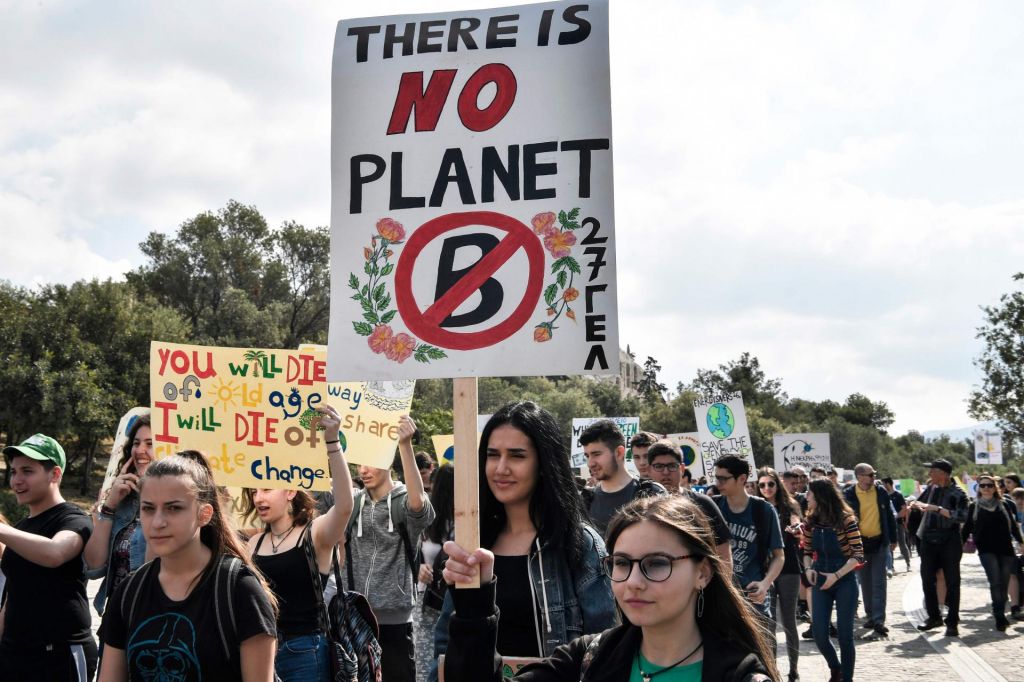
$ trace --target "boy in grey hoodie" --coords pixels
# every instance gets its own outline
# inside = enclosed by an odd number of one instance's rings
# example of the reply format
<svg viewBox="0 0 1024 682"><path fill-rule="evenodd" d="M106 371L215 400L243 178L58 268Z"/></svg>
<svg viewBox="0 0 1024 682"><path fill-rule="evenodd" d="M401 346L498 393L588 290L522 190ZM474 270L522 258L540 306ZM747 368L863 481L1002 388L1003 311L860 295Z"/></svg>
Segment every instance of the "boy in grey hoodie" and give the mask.
<svg viewBox="0 0 1024 682"><path fill-rule="evenodd" d="M366 489L357 494L347 536L348 572L349 588L365 595L379 623L382 652L382 678L388 682L416 682L412 614L417 598L413 566L421 536L435 516L418 471L411 441L416 428L411 418L404 416L400 420L398 446L404 478L408 485L392 481L390 470L359 465L358 473Z"/></svg>

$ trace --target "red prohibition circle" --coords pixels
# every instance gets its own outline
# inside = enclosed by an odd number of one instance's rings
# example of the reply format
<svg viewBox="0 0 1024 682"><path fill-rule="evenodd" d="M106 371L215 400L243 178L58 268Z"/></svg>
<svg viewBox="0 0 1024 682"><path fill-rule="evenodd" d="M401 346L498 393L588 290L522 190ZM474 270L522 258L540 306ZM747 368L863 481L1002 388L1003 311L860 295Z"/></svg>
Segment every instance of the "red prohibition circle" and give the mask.
<svg viewBox="0 0 1024 682"><path fill-rule="evenodd" d="M397 261L395 276L395 300L403 321L412 333L423 341L450 350L473 350L491 346L509 337L524 326L535 309L542 291L545 257L539 240L532 230L513 217L495 212L475 211L442 215L425 223L412 233ZM440 298L422 312L417 305L412 292L412 270L422 249L436 237L446 232L471 225L480 225L503 230L508 234ZM523 299L508 318L490 328L474 332L458 333L441 328L440 324L521 248L525 250L529 264L529 277Z"/></svg>

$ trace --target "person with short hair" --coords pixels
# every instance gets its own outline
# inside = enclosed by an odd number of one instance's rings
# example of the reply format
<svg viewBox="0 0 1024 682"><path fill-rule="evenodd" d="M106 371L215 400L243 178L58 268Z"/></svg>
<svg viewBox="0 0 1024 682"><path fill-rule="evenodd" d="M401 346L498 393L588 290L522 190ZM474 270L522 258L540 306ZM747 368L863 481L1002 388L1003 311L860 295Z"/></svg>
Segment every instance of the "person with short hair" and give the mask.
<svg viewBox="0 0 1024 682"><path fill-rule="evenodd" d="M681 474L680 483L680 488L688 490L692 487L693 483L693 479L692 474L688 468L683 467Z"/></svg>
<svg viewBox="0 0 1024 682"><path fill-rule="evenodd" d="M876 636L887 637L889 630L885 625L887 596L887 573L889 557L897 542L896 520L888 492L875 480L876 470L868 463L858 463L854 469L857 482L844 487L843 494L846 502L857 516L864 556L864 566L856 573L863 597L864 607L868 617L862 626L873 631Z"/></svg>
<svg viewBox="0 0 1024 682"><path fill-rule="evenodd" d="M417 467L425 492L429 494L432 489L432 476L437 467L434 459L426 451L418 451L414 454Z"/></svg>
<svg viewBox="0 0 1024 682"><path fill-rule="evenodd" d="M827 478L828 473L824 467L819 466L815 466L811 468L810 473L809 480L813 481L818 479Z"/></svg>
<svg viewBox="0 0 1024 682"><path fill-rule="evenodd" d="M889 495L897 520L897 541L908 572L910 571L910 550L906 525L909 512L909 508L905 498L895 486L894 480L890 477L883 477L881 481L883 486ZM890 573L894 568L894 560L893 553L890 553L889 564Z"/></svg>
<svg viewBox="0 0 1024 682"><path fill-rule="evenodd" d="M796 490L793 492L800 493L801 495L806 494L808 489L809 477L806 469L799 465L797 465L790 468L789 473L793 474L796 480Z"/></svg>
<svg viewBox="0 0 1024 682"><path fill-rule="evenodd" d="M756 610L764 617L766 626L770 627L771 587L784 566L784 547L778 515L773 507L764 500L746 494L746 483L751 471L747 460L734 455L726 455L715 461L715 481L722 494L713 499L720 508L732 534L731 545L734 573L740 587Z"/></svg>
<svg viewBox="0 0 1024 682"><path fill-rule="evenodd" d="M578 440L583 448L589 470L596 482L594 487L585 488L581 495L586 511L594 525L603 536L609 521L616 511L632 500L643 497L665 494L665 488L652 480L632 477L624 465L625 451L625 439L617 424L608 418L594 422L583 430Z"/></svg>
<svg viewBox="0 0 1024 682"><path fill-rule="evenodd" d="M648 452L649 465L653 477L668 490L670 495L679 495L687 497L696 503L703 511L714 532L715 537L716 551L722 562L723 569L731 572L731 534L720 509L709 496L688 489L681 485L682 472L686 471L682 464L682 455L678 446L668 440L659 440L651 446Z"/></svg>
<svg viewBox="0 0 1024 682"><path fill-rule="evenodd" d="M18 445L5 447L3 452L10 475L10 484L19 505L28 506L28 516L14 526L0 525L0 540L6 547L0 562L0 569L6 577L3 606L0 612L0 670L5 679L26 680L30 679L84 682L93 678L97 663L97 645L91 633L91 617L86 594L86 578L81 555L93 529L89 516L75 505L65 501L59 490L66 464L65 451L55 439L42 434L35 434Z"/></svg>
<svg viewBox="0 0 1024 682"><path fill-rule="evenodd" d="M939 599L936 586L936 573L941 570L945 580L946 590L945 602L948 608L945 624L947 637L958 637L960 593L960 561L963 554L959 528L967 519L968 503L966 495L952 480L952 465L948 460L938 459L928 464L931 482L911 506L924 514L916 533L920 539L919 548L921 577L927 615L925 622L919 625L917 629L924 631L936 628L944 624L939 609Z"/></svg>
<svg viewBox="0 0 1024 682"><path fill-rule="evenodd" d="M636 466L639 477L643 479L648 479L652 478L649 469L648 449L658 440L654 434L644 431L640 431L631 438L629 443L630 451L634 465Z"/></svg>

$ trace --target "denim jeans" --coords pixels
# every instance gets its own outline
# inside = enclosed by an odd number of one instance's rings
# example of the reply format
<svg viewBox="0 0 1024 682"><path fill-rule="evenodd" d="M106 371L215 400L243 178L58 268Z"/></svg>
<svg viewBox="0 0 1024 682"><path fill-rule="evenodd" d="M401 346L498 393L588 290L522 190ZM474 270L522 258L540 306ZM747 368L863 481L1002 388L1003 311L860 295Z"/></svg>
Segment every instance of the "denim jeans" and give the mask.
<svg viewBox="0 0 1024 682"><path fill-rule="evenodd" d="M817 585L813 588L812 611L812 632L817 646L831 670L841 669L844 682L852 682L855 663L854 616L858 599L856 578L852 575L847 575L842 578L830 590L822 590ZM834 604L836 612L838 636L841 658L841 662L829 637L829 627Z"/></svg>
<svg viewBox="0 0 1024 682"><path fill-rule="evenodd" d="M860 584L865 611L869 619L877 624L884 624L886 613L887 589L887 581L886 570L890 556L889 547L883 544L880 549L875 552L865 555L865 564L860 571L857 571L857 579Z"/></svg>
<svg viewBox="0 0 1024 682"><path fill-rule="evenodd" d="M1014 567L1016 559L1012 556L992 553L979 553L979 557L986 574L989 583L993 614L997 620L1006 620L1005 612L1009 579Z"/></svg>
<svg viewBox="0 0 1024 682"><path fill-rule="evenodd" d="M328 649L329 641L323 633L293 637L279 643L275 661L275 670L282 682L328 682L330 678L330 663L328 659Z"/></svg>

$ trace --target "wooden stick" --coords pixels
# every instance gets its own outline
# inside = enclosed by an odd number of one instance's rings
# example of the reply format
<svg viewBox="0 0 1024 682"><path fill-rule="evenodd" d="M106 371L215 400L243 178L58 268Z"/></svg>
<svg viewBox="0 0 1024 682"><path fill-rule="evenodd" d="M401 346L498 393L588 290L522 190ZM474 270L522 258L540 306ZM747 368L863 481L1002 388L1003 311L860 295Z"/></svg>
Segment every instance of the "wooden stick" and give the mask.
<svg viewBox="0 0 1024 682"><path fill-rule="evenodd" d="M477 379L473 377L453 379L453 400L455 487L455 540L464 549L471 553L480 547L479 514L479 486L477 421L478 405ZM478 578L472 583L457 583L456 588L477 588L481 585Z"/></svg>

